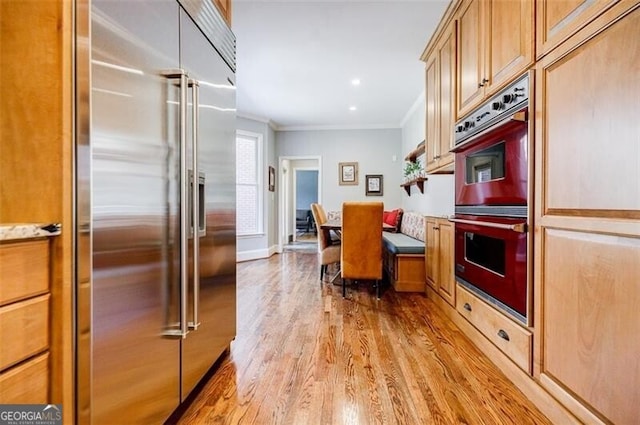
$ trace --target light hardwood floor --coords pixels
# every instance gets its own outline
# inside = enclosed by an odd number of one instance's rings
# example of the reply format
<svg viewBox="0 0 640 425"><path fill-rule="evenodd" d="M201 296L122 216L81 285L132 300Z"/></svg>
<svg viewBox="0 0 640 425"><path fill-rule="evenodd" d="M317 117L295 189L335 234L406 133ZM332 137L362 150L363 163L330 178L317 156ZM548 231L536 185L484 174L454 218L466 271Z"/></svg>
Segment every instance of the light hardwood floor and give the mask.
<svg viewBox="0 0 640 425"><path fill-rule="evenodd" d="M342 298L340 288L327 283L320 284L316 254L289 252L271 258L238 264L238 332L229 354L177 422L181 424L342 424L546 424L550 423L458 329L422 294L396 293L389 287L378 302L367 284L349 289L346 300Z"/></svg>

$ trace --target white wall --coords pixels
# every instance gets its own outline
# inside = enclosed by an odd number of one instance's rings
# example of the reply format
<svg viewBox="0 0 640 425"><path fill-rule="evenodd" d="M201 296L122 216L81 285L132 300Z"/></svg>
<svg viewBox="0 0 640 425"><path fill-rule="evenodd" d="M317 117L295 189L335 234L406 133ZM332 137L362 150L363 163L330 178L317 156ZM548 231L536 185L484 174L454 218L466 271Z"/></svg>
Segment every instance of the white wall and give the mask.
<svg viewBox="0 0 640 425"><path fill-rule="evenodd" d="M236 126L237 130L242 130L254 133L261 134L263 138L263 209L264 218L263 227L264 232L260 235L248 236L242 236L237 238L237 257L238 261L260 258L265 258L271 255L275 252L277 243L276 210L276 192L272 192L268 191L268 165L272 166L277 169L277 160L275 154L275 133L268 123L244 118L238 117L236 121ZM276 191L278 184L276 180Z"/></svg>
<svg viewBox="0 0 640 425"><path fill-rule="evenodd" d="M325 130L275 132L268 123L241 117L237 117L237 129L263 134L264 180L264 234L250 237L239 237L237 241L237 257L239 261L268 257L277 251L278 239L278 211L277 206L278 194L283 182L278 162L280 157L319 157L321 161L319 200L327 210L340 210L343 202L348 200L384 202L386 210L400 207L407 211L417 211L426 215L445 216L453 214L454 202L454 175L429 175L424 187L424 194L420 193L416 186L411 187L411 197L401 188L404 157L424 139L424 127L425 105L423 100L409 114L401 129ZM358 162L358 186L338 186L338 162ZM384 178L383 185L383 196L365 196L365 174L382 174ZM276 169L276 192L269 192L267 188L267 170L269 165ZM296 166L307 167L306 163L302 162ZM424 161L423 155L419 160Z"/></svg>
<svg viewBox="0 0 640 425"><path fill-rule="evenodd" d="M276 149L278 157L317 156L321 158L320 182L321 190L319 197L326 210L340 210L344 201L383 201L386 210L401 207L403 189L400 186L402 179L402 135L400 129L366 129L364 130L332 130L286 131L276 133ZM358 162L358 185L342 186L338 184L338 162ZM383 174L383 196L365 196L365 178L365 174Z"/></svg>
<svg viewBox="0 0 640 425"><path fill-rule="evenodd" d="M419 189L415 186L411 186L411 196L408 196L406 192L402 189L402 208L406 211L415 211L432 216L448 216L453 214L454 208L454 178L453 174L447 174L443 175L428 175L428 180L424 182L424 194L420 193ZM404 157L425 139L425 115L426 107L423 98L409 115L405 123L402 128L402 163L401 168L404 168ZM424 165L425 157L423 154L419 159Z"/></svg>

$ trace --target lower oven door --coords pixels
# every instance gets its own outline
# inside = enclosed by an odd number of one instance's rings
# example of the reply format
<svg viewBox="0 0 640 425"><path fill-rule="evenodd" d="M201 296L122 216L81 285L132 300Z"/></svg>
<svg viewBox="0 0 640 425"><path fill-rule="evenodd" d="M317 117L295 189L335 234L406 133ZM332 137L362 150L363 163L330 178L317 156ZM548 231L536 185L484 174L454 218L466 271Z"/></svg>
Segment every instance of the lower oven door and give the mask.
<svg viewBox="0 0 640 425"><path fill-rule="evenodd" d="M527 227L525 220L497 217L456 215L452 220L455 224L455 267L456 279L463 285L526 324L527 306Z"/></svg>

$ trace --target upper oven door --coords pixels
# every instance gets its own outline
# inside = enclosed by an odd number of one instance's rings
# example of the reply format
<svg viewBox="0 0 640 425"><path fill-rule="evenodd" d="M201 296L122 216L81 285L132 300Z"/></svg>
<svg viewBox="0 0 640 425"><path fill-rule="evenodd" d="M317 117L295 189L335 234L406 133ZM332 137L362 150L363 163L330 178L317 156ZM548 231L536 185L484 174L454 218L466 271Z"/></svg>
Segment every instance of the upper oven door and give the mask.
<svg viewBox="0 0 640 425"><path fill-rule="evenodd" d="M455 166L455 172L456 206L478 206L527 205L528 191L528 134L527 111L523 110L496 126L476 136L456 149Z"/></svg>

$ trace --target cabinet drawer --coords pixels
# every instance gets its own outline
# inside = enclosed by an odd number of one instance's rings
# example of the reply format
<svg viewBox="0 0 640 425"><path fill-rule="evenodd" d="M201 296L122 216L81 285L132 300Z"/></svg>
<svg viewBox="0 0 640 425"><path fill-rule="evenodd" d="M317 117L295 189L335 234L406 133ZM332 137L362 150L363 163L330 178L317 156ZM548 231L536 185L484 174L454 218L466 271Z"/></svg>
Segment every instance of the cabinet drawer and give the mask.
<svg viewBox="0 0 640 425"><path fill-rule="evenodd" d="M0 346L0 370L4 369L43 351L48 348L49 334L49 294L11 304L0 308Z"/></svg>
<svg viewBox="0 0 640 425"><path fill-rule="evenodd" d="M29 241L4 244L0 244L0 276L2 283L0 287L0 306L22 299L47 292L49 288L49 240L33 240Z"/></svg>
<svg viewBox="0 0 640 425"><path fill-rule="evenodd" d="M517 365L531 375L532 359L532 334L483 301L478 298L463 287L458 284L456 309L463 316L487 338L511 359Z"/></svg>
<svg viewBox="0 0 640 425"><path fill-rule="evenodd" d="M46 403L48 399L49 376L48 363L49 354L45 353L25 363L0 373L0 402L4 404L31 404Z"/></svg>

